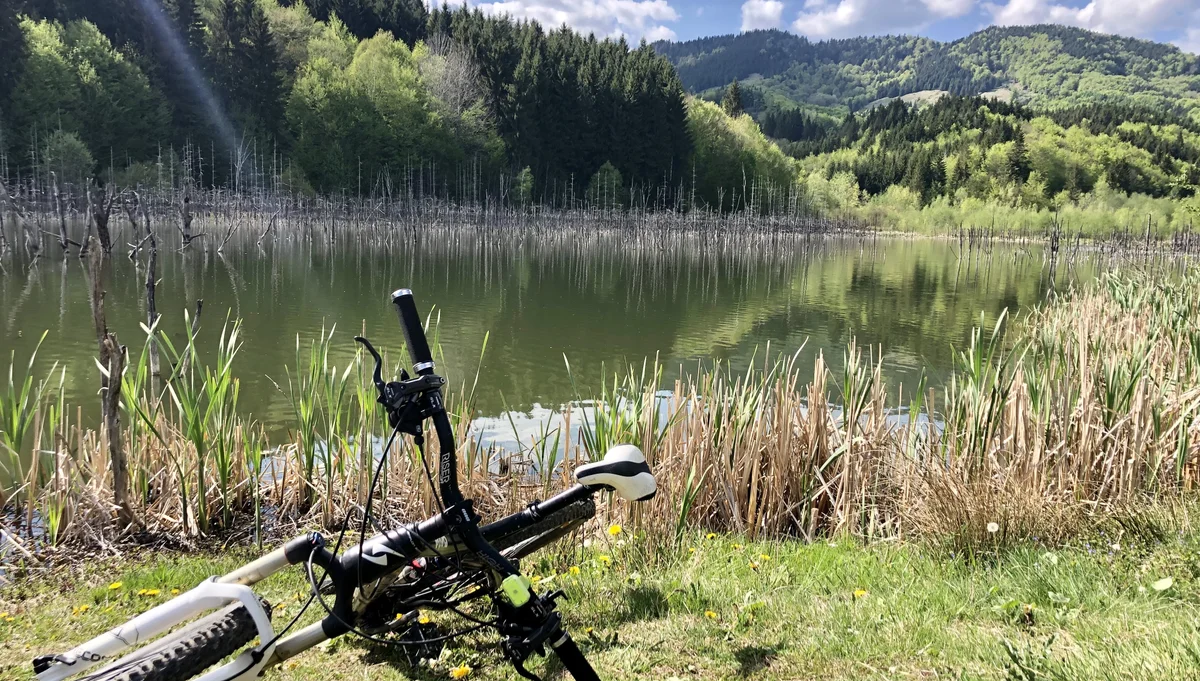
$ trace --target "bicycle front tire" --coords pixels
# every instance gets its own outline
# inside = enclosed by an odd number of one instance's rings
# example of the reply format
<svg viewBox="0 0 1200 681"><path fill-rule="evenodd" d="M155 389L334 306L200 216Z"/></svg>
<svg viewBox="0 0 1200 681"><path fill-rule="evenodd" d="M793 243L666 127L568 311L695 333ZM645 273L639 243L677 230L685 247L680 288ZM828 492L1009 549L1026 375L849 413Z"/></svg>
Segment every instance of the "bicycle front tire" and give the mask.
<svg viewBox="0 0 1200 681"><path fill-rule="evenodd" d="M103 681L184 681L198 675L249 644L258 634L256 624L244 605L231 606L210 619L209 623L187 629L180 633L169 636L168 643L157 647L151 643L150 652L87 676L88 680Z"/></svg>

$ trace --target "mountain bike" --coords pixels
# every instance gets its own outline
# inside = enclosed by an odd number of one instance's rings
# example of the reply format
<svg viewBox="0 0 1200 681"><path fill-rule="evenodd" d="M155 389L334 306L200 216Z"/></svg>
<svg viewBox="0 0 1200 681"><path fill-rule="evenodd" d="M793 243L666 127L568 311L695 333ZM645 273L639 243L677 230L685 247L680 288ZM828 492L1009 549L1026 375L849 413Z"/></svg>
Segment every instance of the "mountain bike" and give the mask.
<svg viewBox="0 0 1200 681"><path fill-rule="evenodd" d="M412 377L402 368L398 381L384 382L381 356L366 338L355 338L374 358L373 381L392 430L372 477L358 544L338 554L349 523L348 518L331 550L321 533L306 534L223 576L211 577L194 588L65 653L37 657L33 663L38 681L60 681L86 672L86 681L232 681L250 678L329 639L351 633L379 643L403 646L417 656L457 636L487 628L498 631L501 650L523 678L538 679L524 665L531 655L552 650L576 681L592 681L599 678L564 627L556 605L563 592L538 593L518 568L518 560L577 529L595 514L594 495L605 489L630 502L653 498L657 485L641 451L631 445L615 446L600 460L575 468L575 485L549 499L531 503L523 510L484 526L458 487L455 440L441 391L446 379L438 376L411 290L401 289L392 294L413 364ZM440 509L434 516L365 538L376 486L395 438L402 434L413 438ZM250 587L291 566L303 567L311 589L307 603L277 634L272 626L272 608ZM447 636L423 626L418 615L423 610L452 610L471 624ZM424 450L425 423L430 421L440 447L436 486ZM288 635L314 600L325 610L325 618ZM486 597L492 602L487 620L460 610L462 603ZM241 650L240 654L219 667L211 668ZM114 662L114 656L141 645ZM259 645L246 648L257 637Z"/></svg>

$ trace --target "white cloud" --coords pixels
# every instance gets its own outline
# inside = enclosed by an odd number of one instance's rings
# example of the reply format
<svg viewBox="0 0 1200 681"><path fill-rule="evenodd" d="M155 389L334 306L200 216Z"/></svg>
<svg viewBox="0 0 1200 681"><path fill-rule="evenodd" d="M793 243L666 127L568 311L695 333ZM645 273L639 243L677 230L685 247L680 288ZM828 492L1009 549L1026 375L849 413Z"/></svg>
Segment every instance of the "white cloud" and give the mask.
<svg viewBox="0 0 1200 681"><path fill-rule="evenodd" d="M1175 41L1176 45L1185 52L1189 52L1193 54L1200 55L1200 12L1192 21L1198 27L1188 28L1183 37Z"/></svg>
<svg viewBox="0 0 1200 681"><path fill-rule="evenodd" d="M675 38L675 32L663 23L680 19L678 12L665 0L505 0L496 2L469 2L465 3L489 14L536 20L549 31L565 24L583 34L593 33L598 37L626 37L634 41L644 38L649 41Z"/></svg>
<svg viewBox="0 0 1200 681"><path fill-rule="evenodd" d="M1190 36L1195 29L1188 29L1188 19L1196 7L1196 0L1093 0L1080 8L1049 0L1009 0L1005 3L983 2L983 8L991 15L992 23L1003 25L1019 25L1043 23L1067 24L1101 32L1151 38L1155 32L1185 29Z"/></svg>
<svg viewBox="0 0 1200 681"><path fill-rule="evenodd" d="M792 24L793 31L816 38L840 38L867 34L902 33L917 31L940 19L965 16L976 7L976 0L806 0L804 7Z"/></svg>
<svg viewBox="0 0 1200 681"><path fill-rule="evenodd" d="M642 37L648 42L653 42L661 40L673 40L677 37L675 31L664 25L657 25L649 28L643 33Z"/></svg>
<svg viewBox="0 0 1200 681"><path fill-rule="evenodd" d="M777 28L781 25L784 6L782 0L746 0L741 9L742 24L741 31L746 31Z"/></svg>

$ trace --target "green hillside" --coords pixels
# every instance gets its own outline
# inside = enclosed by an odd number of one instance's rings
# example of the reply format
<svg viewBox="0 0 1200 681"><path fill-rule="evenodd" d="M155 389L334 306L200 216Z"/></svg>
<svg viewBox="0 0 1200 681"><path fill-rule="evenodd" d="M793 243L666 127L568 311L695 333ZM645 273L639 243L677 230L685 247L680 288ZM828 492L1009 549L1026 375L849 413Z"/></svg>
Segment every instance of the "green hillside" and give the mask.
<svg viewBox="0 0 1200 681"><path fill-rule="evenodd" d="M942 90L959 95L975 95L1006 87L1014 92L1016 99L1038 107L1106 103L1134 104L1162 109L1181 109L1200 117L1200 58L1171 45L1054 25L991 27L947 44L923 37L901 36L864 37L816 42L777 30L705 38L677 43L656 42L655 49L674 63L685 88L708 97L736 78L744 82L746 108L754 114L773 104L797 103L809 106L858 110L877 100L922 91Z"/></svg>

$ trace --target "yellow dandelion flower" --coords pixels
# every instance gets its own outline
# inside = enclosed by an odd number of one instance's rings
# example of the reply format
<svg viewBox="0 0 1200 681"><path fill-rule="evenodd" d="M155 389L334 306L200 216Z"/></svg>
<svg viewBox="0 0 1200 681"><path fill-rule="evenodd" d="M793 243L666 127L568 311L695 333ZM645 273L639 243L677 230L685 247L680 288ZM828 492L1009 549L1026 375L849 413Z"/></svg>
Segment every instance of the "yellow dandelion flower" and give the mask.
<svg viewBox="0 0 1200 681"><path fill-rule="evenodd" d="M607 532L610 536L615 537L621 533L622 529L621 525L617 524L613 524L608 528Z"/></svg>
<svg viewBox="0 0 1200 681"><path fill-rule="evenodd" d="M709 619L717 619L718 616L717 613L711 610L706 610L704 613L705 617Z"/></svg>
<svg viewBox="0 0 1200 681"><path fill-rule="evenodd" d="M539 575L533 575L530 580L532 584L538 584L541 580L542 582L542 577Z"/></svg>
<svg viewBox="0 0 1200 681"><path fill-rule="evenodd" d="M693 554L696 552L696 548L695 547L691 547L688 549L689 553L689 554Z"/></svg>
<svg viewBox="0 0 1200 681"><path fill-rule="evenodd" d="M9 613L7 611L3 612L0 612L0 619L6 619L9 617Z"/></svg>
<svg viewBox="0 0 1200 681"><path fill-rule="evenodd" d="M761 561L765 562L771 560L771 556L767 554L763 553L759 555L759 557Z"/></svg>
<svg viewBox="0 0 1200 681"><path fill-rule="evenodd" d="M569 567L569 574L574 575L579 575L581 571L579 567L574 565Z"/></svg>
<svg viewBox="0 0 1200 681"><path fill-rule="evenodd" d="M860 599L865 597L869 595L869 592L863 589L858 589L853 592L853 597L856 599Z"/></svg>
<svg viewBox="0 0 1200 681"><path fill-rule="evenodd" d="M122 588L123 582L118 581L110 583L108 587L109 590L117 590Z"/></svg>
<svg viewBox="0 0 1200 681"><path fill-rule="evenodd" d="M425 614L421 614L418 619L419 624L423 625L428 624L432 622L432 620L429 616ZM399 617L403 615L398 615Z"/></svg>
<svg viewBox="0 0 1200 681"><path fill-rule="evenodd" d="M612 564L612 560L610 556L601 554L597 557L598 561L604 565L608 566Z"/></svg>
<svg viewBox="0 0 1200 681"><path fill-rule="evenodd" d="M461 679L466 677L470 674L472 670L470 666L464 663L450 670L449 674L452 679Z"/></svg>
<svg viewBox="0 0 1200 681"><path fill-rule="evenodd" d="M742 550L743 546L740 544L735 543L733 546L734 551L735 550Z"/></svg>
<svg viewBox="0 0 1200 681"><path fill-rule="evenodd" d="M176 588L172 588L170 591L171 595L178 595L181 593L180 589Z"/></svg>
<svg viewBox="0 0 1200 681"><path fill-rule="evenodd" d="M589 635L593 633L594 629L593 627L587 627L585 630L585 634Z"/></svg>

